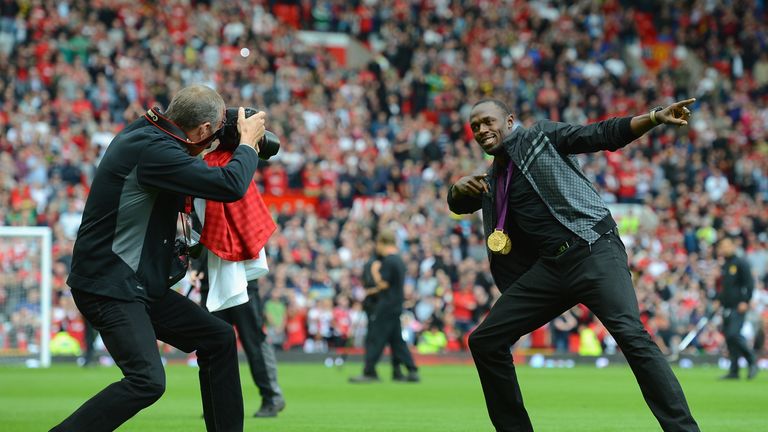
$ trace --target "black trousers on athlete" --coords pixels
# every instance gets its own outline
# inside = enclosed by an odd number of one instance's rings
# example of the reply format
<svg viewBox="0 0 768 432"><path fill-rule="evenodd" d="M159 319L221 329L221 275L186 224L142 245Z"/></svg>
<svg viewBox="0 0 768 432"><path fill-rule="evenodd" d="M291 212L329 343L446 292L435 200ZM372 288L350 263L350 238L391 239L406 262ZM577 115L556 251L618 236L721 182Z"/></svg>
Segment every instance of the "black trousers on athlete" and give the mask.
<svg viewBox="0 0 768 432"><path fill-rule="evenodd" d="M624 246L616 232L610 231L590 246L585 241L577 241L558 257L541 257L532 267L504 292L487 317L469 337L469 344L481 381L490 418L497 431L532 431L533 427L524 406L510 351L510 347L522 336L540 327L578 303L584 304L596 315L618 343L636 378L646 402L662 427L664 431L700 431L689 410L683 391L666 360L641 323L638 306L627 263L627 257Z"/></svg>
<svg viewBox="0 0 768 432"><path fill-rule="evenodd" d="M263 308L256 281L248 281L248 291L249 301L243 304L212 313L234 326L247 357L252 378L259 390L263 403L270 404L284 397L277 381L277 365L274 348L268 341L263 329L264 325ZM202 301L204 305L209 291L203 291Z"/></svg>
<svg viewBox="0 0 768 432"><path fill-rule="evenodd" d="M190 300L170 289L161 299L147 305L139 301L127 302L72 289L74 300L80 311L100 333L105 346L124 375L123 379L108 386L85 403L53 430L58 431L113 431L141 410L158 400L164 392L166 383L164 370L156 341L161 340L185 352L197 351L204 418L207 431L228 432L242 432L244 414L234 330L231 325L212 315Z"/></svg>
<svg viewBox="0 0 768 432"><path fill-rule="evenodd" d="M405 366L408 371L415 372L417 368L406 343L403 339L399 313L383 313L379 312L369 316L368 331L365 342L365 363L363 373L369 376L377 376L376 369L376 365L380 358L386 345L390 345L393 367L393 371L396 375L401 364Z"/></svg>

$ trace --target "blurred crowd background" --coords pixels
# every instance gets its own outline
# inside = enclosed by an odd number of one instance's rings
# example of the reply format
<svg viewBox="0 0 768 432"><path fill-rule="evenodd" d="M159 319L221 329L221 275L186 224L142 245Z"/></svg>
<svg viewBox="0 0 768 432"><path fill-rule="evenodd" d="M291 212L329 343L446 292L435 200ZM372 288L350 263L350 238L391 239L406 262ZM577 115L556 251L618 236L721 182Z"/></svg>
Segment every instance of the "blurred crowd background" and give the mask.
<svg viewBox="0 0 768 432"><path fill-rule="evenodd" d="M449 212L445 200L448 186L460 176L483 171L489 162L472 139L467 123L468 110L482 97L496 97L508 103L523 126L545 119L584 124L615 116L635 115L682 98L697 97L690 128L658 128L621 151L581 156L582 167L614 209L628 252L643 319L652 335L668 354L708 309L718 289L719 263L712 244L725 234L736 236L754 272L756 288L748 333L759 335L767 311L766 268L768 261L768 16L764 0L606 1L431 0L165 1L0 0L0 226L50 226L54 231L53 330L62 328L82 340L83 327L66 285L71 252L89 187L101 156L116 133L152 106L165 107L176 90L193 83L205 83L220 92L230 106L248 105L268 111L268 127L282 138L282 152L259 169L256 180L280 227L267 245L271 274L260 281L272 340L279 348L312 351L361 346L365 331L360 270L372 252L373 234L382 225L395 229L407 267L404 337L421 352L464 351L466 337L500 294L490 277L479 215L460 217ZM39 308L39 253L30 243L1 238L0 253L0 347L8 349L28 344ZM615 344L586 309L577 307L520 342L517 348L594 353L615 351ZM330 50L308 46L299 36L302 30L344 33L370 50L370 60L361 67L348 67ZM715 325L709 325L691 346L690 351L718 354L725 346Z"/></svg>

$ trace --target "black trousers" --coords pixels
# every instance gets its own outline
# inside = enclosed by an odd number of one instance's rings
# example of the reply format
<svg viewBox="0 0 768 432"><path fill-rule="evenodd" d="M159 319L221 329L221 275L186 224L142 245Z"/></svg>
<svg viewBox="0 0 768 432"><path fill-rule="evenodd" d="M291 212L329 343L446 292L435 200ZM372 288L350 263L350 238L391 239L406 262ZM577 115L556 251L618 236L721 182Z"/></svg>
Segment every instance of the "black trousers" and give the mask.
<svg viewBox="0 0 768 432"><path fill-rule="evenodd" d="M247 287L249 299L247 303L212 313L214 315L229 323L235 327L239 338L247 357L252 378L259 390L263 403L270 404L283 397L283 393L277 382L277 365L274 348L268 341L263 329L264 323L262 302L260 298L256 281L250 281ZM203 291L203 305L206 300L208 291Z"/></svg>
<svg viewBox="0 0 768 432"><path fill-rule="evenodd" d="M533 427L526 411L509 348L522 336L540 327L578 303L583 303L596 315L615 339L625 356L639 384L646 402L665 431L700 431L691 414L679 383L657 345L653 342L640 321L638 306L627 263L627 255L618 235L611 231L591 245L579 241L558 257L541 257L532 267L504 292L487 317L469 337L469 344L481 381L490 417L497 431L532 431Z"/></svg>
<svg viewBox="0 0 768 432"><path fill-rule="evenodd" d="M393 370L396 375L401 365L404 365L408 371L416 372L417 368L405 341L402 339L402 330L400 321L400 317L398 313L384 313L378 312L369 316L368 327L365 343L365 364L363 372L365 375L376 376L376 366L382 355L384 348L389 345L391 350Z"/></svg>
<svg viewBox="0 0 768 432"><path fill-rule="evenodd" d="M166 383L164 371L156 341L161 340L185 352L197 351L199 375L205 423L207 431L242 431L244 416L235 337L232 326L210 314L195 303L174 291L169 290L161 299L147 305L139 301L127 302L74 290L73 297L80 311L100 333L104 344L124 375L123 379L108 386L85 403L53 430L58 431L111 431L160 398L164 392Z"/></svg>
<svg viewBox="0 0 768 432"><path fill-rule="evenodd" d="M745 320L745 314L737 312L735 309L725 309L724 314L723 331L729 353L730 363L730 374L738 375L739 367L738 361L740 357L744 357L750 366L754 364L756 360L754 352L749 348L744 337L740 334Z"/></svg>

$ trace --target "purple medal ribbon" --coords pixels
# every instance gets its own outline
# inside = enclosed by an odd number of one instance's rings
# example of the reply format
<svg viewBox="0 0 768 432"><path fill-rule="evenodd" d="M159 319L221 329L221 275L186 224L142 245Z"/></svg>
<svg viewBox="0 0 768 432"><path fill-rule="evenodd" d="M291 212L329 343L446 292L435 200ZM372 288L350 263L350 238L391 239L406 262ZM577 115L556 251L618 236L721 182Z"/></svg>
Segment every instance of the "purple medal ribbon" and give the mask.
<svg viewBox="0 0 768 432"><path fill-rule="evenodd" d="M514 167L514 163L510 160L507 168L505 181L501 176L497 176L496 201L496 205L497 223L496 230L504 231L508 207L508 193L511 182Z"/></svg>

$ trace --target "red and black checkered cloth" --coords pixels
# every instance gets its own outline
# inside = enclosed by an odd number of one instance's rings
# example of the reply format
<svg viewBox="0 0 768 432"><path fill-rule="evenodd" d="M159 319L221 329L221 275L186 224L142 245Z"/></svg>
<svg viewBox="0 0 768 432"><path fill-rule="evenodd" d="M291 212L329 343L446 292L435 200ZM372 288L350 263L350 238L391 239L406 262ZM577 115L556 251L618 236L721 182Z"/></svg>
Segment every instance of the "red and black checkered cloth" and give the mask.
<svg viewBox="0 0 768 432"><path fill-rule="evenodd" d="M205 221L200 241L207 248L221 258L230 261L242 261L257 258L259 253L271 235L277 228L254 182L253 181L242 199L229 203L206 201ZM231 158L233 152L221 151L214 151L203 157L209 166L225 166Z"/></svg>

